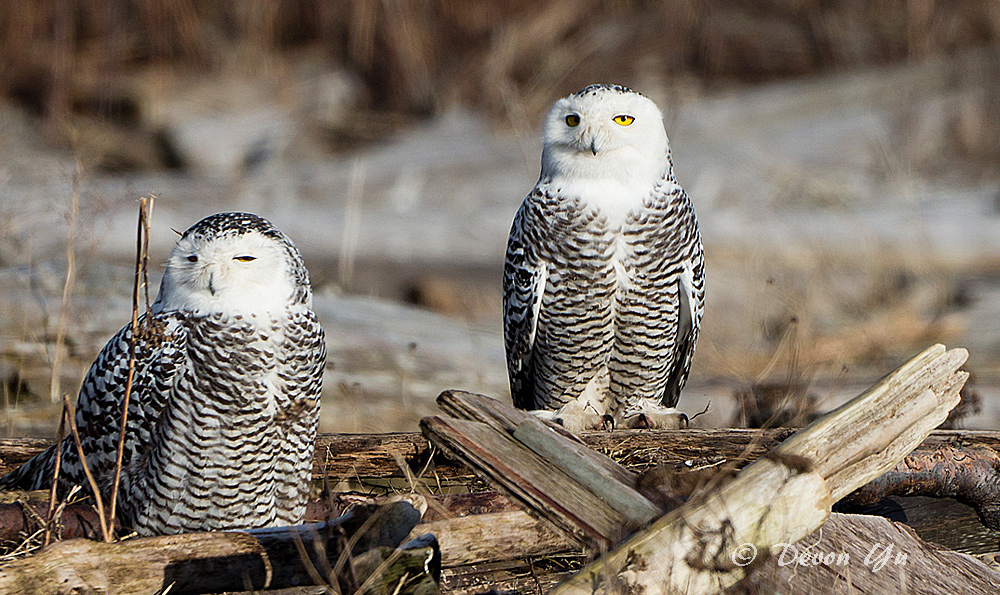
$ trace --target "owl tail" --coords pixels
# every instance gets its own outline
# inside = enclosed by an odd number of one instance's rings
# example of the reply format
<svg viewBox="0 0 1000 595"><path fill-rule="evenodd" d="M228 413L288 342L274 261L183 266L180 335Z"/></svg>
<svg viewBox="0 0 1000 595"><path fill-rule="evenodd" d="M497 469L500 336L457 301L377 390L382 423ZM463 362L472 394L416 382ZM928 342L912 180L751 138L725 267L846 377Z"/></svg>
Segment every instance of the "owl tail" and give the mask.
<svg viewBox="0 0 1000 595"><path fill-rule="evenodd" d="M0 488L11 489L34 490L46 489L50 487L55 461L56 449L57 445L53 445L43 452L30 459L15 470L0 479Z"/></svg>

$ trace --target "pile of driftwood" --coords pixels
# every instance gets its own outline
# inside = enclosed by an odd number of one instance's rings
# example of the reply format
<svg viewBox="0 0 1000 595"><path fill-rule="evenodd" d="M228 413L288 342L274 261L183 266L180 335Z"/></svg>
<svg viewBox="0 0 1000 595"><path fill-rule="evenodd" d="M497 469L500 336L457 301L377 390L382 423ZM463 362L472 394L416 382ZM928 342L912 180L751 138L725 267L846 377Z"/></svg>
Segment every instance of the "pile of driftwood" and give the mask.
<svg viewBox="0 0 1000 595"><path fill-rule="evenodd" d="M802 430L698 430L594 432L577 439L488 397L449 390L438 399L445 416L424 419L421 434L325 435L319 439L313 477L328 488L310 506L311 525L255 531L129 539L110 544L70 537L96 537L98 519L88 504L65 505L51 524L62 540L34 554L0 563L0 593L209 593L323 585L338 593L477 593L493 589L537 593L996 593L1000 573L975 557L926 542L917 532L953 549L982 554L1000 550L1000 432L933 432L959 400L966 352L935 345L861 395ZM47 502L30 500L0 506L0 539L16 544L46 528ZM0 441L1 473L48 446L44 440ZM912 527L881 517L831 512L837 506L871 509L873 505ZM382 497L333 490L350 483L406 494ZM921 495L951 498L930 505Z"/></svg>

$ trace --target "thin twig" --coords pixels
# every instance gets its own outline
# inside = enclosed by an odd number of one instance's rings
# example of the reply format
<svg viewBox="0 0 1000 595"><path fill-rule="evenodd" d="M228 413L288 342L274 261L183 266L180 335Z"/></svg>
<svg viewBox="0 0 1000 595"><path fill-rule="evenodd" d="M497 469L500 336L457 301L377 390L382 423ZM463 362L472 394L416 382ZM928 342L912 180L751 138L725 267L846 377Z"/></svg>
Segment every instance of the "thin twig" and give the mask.
<svg viewBox="0 0 1000 595"><path fill-rule="evenodd" d="M150 300L148 276L148 266L149 244L152 211L156 194L150 194L145 214L142 218L143 233L142 256L141 270L142 272L142 281L145 293L145 312L149 314L151 301Z"/></svg>
<svg viewBox="0 0 1000 595"><path fill-rule="evenodd" d="M71 430L74 440L79 458L90 487L94 496L103 537L106 542L112 541L112 536L108 529L104 511L103 500L97 485L85 457L78 429L71 411L71 406L68 394L63 394L63 401L65 416L69 421Z"/></svg>
<svg viewBox="0 0 1000 595"><path fill-rule="evenodd" d="M138 222L136 245L135 275L133 287L131 334L129 340L129 355L126 385L121 407L118 446L111 490L111 496L107 525L113 528L117 509L117 501L123 461L129 405L133 384L135 365L135 352L139 334L138 319L141 285L146 284L146 308L149 309L148 282L146 268L148 257L149 218L152 207L153 196L141 198Z"/></svg>
<svg viewBox="0 0 1000 595"><path fill-rule="evenodd" d="M60 474L62 459L62 447L65 434L65 427L67 411L63 406L55 446L55 459L52 480L49 497L49 501L46 527L44 538L43 545L47 546L50 542L52 525L54 521L53 517L56 509L58 479Z"/></svg>

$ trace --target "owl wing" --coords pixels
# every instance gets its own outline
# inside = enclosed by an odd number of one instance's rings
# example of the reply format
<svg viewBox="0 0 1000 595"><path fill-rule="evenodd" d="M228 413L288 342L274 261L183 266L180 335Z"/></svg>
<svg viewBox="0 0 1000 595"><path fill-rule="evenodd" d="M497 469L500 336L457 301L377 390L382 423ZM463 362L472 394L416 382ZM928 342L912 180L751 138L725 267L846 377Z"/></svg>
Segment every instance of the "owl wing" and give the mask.
<svg viewBox="0 0 1000 595"><path fill-rule="evenodd" d="M535 369L533 354L538 323L538 317L546 284L546 265L537 256L526 236L527 214L524 205L515 216L507 246L503 279L503 304L504 338L511 394L515 407L531 410L546 406L535 393Z"/></svg>
<svg viewBox="0 0 1000 595"><path fill-rule="evenodd" d="M678 403L681 390L687 381L699 333L704 304L704 260L700 238L696 238L693 256L684 263L682 271L677 280L678 310L678 325L671 370L669 371L662 401L665 406L674 407Z"/></svg>
<svg viewBox="0 0 1000 595"><path fill-rule="evenodd" d="M132 336L132 325L128 324L118 332L103 348L89 370L82 384L77 403L75 419L88 465L103 493L110 485L117 456L121 406L126 390L129 362L129 342ZM183 314L172 312L141 317L139 321L140 336L137 343L132 389L129 401L129 411L123 467L149 446L152 425L159 416L175 374L182 361L186 333ZM0 486L33 490L50 488L55 459L56 444L0 480ZM60 490L66 490L73 485L88 486L72 435L67 436L62 443L62 462L60 474Z"/></svg>
<svg viewBox="0 0 1000 595"><path fill-rule="evenodd" d="M312 466L319 415L322 380L326 356L326 344L324 332L314 313L310 311L304 311L291 316L285 330L285 338L278 366L280 375L286 387L287 403L278 416L280 431L286 447L279 453L276 465L276 475L279 479L276 488L276 507L279 517L287 513L287 524L297 524L303 519L311 485Z"/></svg>

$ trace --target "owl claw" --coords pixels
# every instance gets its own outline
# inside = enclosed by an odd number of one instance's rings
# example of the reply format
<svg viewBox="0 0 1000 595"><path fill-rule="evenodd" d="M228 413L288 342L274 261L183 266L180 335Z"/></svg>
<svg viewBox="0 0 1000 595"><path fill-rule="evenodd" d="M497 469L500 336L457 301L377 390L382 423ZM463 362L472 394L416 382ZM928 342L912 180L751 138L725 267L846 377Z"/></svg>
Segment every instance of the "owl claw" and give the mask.
<svg viewBox="0 0 1000 595"><path fill-rule="evenodd" d="M537 410L529 411L532 415L554 427L559 426L560 433L575 435L588 430L599 430L607 427L606 415L601 415L591 409L583 408L577 403L572 401L567 405L554 411L550 410Z"/></svg>
<svg viewBox="0 0 1000 595"><path fill-rule="evenodd" d="M603 414L601 418L603 429L609 432L613 431L615 428L615 420L613 416L607 414Z"/></svg>
<svg viewBox="0 0 1000 595"><path fill-rule="evenodd" d="M624 427L635 429L683 429L688 427L689 420L686 414L674 408L669 408L654 404L642 404L636 412L623 418L622 422Z"/></svg>

